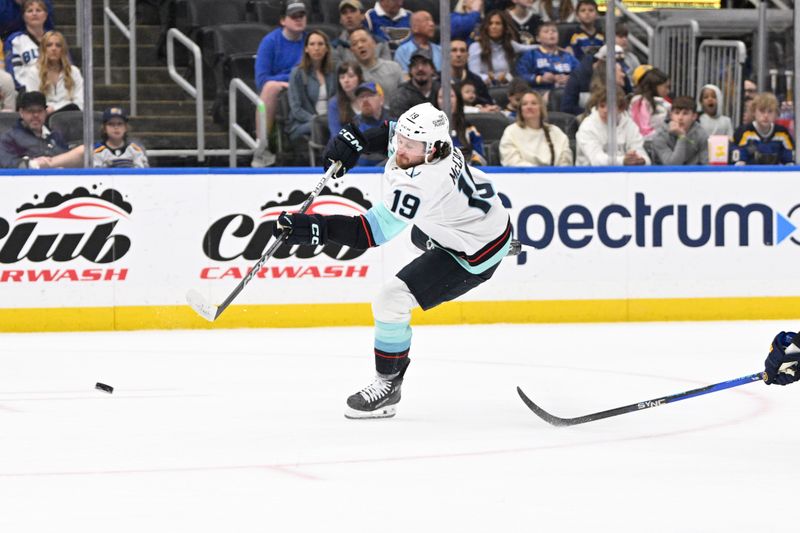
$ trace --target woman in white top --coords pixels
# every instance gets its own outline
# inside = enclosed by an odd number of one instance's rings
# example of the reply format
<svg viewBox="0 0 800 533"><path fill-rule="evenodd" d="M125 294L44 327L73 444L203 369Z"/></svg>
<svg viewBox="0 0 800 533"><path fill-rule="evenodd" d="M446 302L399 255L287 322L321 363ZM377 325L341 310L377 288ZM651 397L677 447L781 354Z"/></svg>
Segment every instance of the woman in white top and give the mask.
<svg viewBox="0 0 800 533"><path fill-rule="evenodd" d="M20 79L28 70L34 69L39 56L40 42L45 32L44 27L48 17L47 8L43 0L25 0L22 4L22 12L26 30L13 33L5 40L4 46L6 69L13 77L18 88L21 86Z"/></svg>
<svg viewBox="0 0 800 533"><path fill-rule="evenodd" d="M486 84L495 86L508 84L512 80L517 54L537 47L538 45L524 45L519 43L515 28L506 11L494 10L487 15L480 27L478 39L469 46L468 69L479 75Z"/></svg>
<svg viewBox="0 0 800 533"><path fill-rule="evenodd" d="M298 66L294 67L290 75L288 93L290 107L288 131L291 140L297 140L304 136L309 136L313 119L317 115L325 115L328 110L328 100L335 95L337 85L333 69L330 44L327 36L319 30L312 30L307 35L305 39L303 56Z"/></svg>
<svg viewBox="0 0 800 533"><path fill-rule="evenodd" d="M50 31L43 36L38 60L33 68L25 70L18 81L29 91L41 91L47 99L47 111L48 117L57 111L83 110L83 80L80 70L71 63L65 38L59 31Z"/></svg>
<svg viewBox="0 0 800 533"><path fill-rule="evenodd" d="M502 166L572 166L573 156L567 135L557 127L547 123L547 111L542 98L540 94L534 91L526 91L520 100L519 109L515 123L510 125L504 130L499 147Z"/></svg>

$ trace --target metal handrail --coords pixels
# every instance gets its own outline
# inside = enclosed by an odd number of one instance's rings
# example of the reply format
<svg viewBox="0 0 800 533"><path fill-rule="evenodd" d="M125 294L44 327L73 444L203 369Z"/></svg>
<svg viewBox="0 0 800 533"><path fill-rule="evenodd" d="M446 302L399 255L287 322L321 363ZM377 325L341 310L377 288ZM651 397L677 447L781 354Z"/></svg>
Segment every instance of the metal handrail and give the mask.
<svg viewBox="0 0 800 533"><path fill-rule="evenodd" d="M230 154L229 159L230 167L234 169L237 165L236 158L238 152L236 148L237 137L253 149L253 153L259 153L267 146L266 127L266 109L265 105L258 95L244 82L239 78L235 78L231 80L229 87L229 144ZM258 138L254 140L247 131L236 122L237 112L237 92L240 92L256 105L258 122L256 130Z"/></svg>
<svg viewBox="0 0 800 533"><path fill-rule="evenodd" d="M647 55L649 61L652 63L652 54L654 31L653 27L644 19L632 11L623 4L625 3L619 0L616 4L621 13L630 21L645 31L648 41L646 45L632 35L629 35L629 41L640 50Z"/></svg>
<svg viewBox="0 0 800 533"><path fill-rule="evenodd" d="M130 115L137 115L137 50L136 27L136 4L135 0L129 0L129 26L125 25L110 8L109 0L103 0L103 7L104 53L104 80L106 85L111 85L111 53L110 30L109 21L113 22L123 35L129 42L130 92Z"/></svg>
<svg viewBox="0 0 800 533"><path fill-rule="evenodd" d="M202 163L205 159L204 105L204 99L202 63L200 47L196 44L177 28L171 28L167 34L167 66L170 77L192 97L196 99L197 143L197 160ZM177 39L193 53L194 61L195 86L193 86L177 72L175 65L175 59L174 42Z"/></svg>

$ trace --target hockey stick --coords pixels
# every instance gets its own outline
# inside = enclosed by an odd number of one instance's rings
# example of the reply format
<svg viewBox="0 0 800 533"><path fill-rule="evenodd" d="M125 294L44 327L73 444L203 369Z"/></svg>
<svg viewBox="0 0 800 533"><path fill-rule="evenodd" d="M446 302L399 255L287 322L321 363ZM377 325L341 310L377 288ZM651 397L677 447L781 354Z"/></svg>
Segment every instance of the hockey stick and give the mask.
<svg viewBox="0 0 800 533"><path fill-rule="evenodd" d="M547 422L555 426L572 426L628 413L660 406L679 401L762 380L766 380L766 372L761 372L723 382L679 393L608 410L574 418L560 418L549 413L537 405L517 386L517 391L522 400L534 413Z"/></svg>
<svg viewBox="0 0 800 533"><path fill-rule="evenodd" d="M280 236L272 243L266 251L223 302L218 306L211 304L197 291L193 289L188 291L186 297L188 304L202 317L211 322L215 321L225 310L259 271L265 262L269 259L288 236L288 230L284 229ZM337 161L332 164L311 193L301 206L297 213L304 213L322 190L327 182L341 168L341 163Z"/></svg>

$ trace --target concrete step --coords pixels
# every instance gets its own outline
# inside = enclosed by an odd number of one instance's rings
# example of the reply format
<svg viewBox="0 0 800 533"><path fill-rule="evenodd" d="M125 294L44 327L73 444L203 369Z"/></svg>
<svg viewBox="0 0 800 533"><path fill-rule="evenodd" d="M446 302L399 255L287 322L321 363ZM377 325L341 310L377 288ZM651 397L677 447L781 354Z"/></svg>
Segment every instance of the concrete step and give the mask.
<svg viewBox="0 0 800 533"><path fill-rule="evenodd" d="M175 84L170 77L166 67L138 67L137 72L138 87L144 84ZM112 66L110 70L112 84L118 84L127 85L130 80L130 69L127 67L116 67ZM101 59L99 63L95 62L94 75L94 79L96 86L104 84L105 74Z"/></svg>
<svg viewBox="0 0 800 533"><path fill-rule="evenodd" d="M194 117L195 109L195 102L189 99L185 100L172 100L153 99L149 100L139 100L137 103L137 111L139 115L148 116L162 116L166 117L179 116L190 116ZM121 106L126 109L130 109L130 103L128 99L128 93L126 92L125 97L118 99L95 98L95 109L102 111L105 108L113 106ZM210 115L210 105L206 105L206 115Z"/></svg>
<svg viewBox="0 0 800 533"><path fill-rule="evenodd" d="M137 92L137 97L143 101L150 100L170 100L181 101L185 100L190 101L194 106L194 102L184 90L173 82L172 84L152 84L139 86ZM111 85L99 85L95 86L95 98L99 100L114 100L118 102L124 101L129 99L130 92L128 84L113 84Z"/></svg>
<svg viewBox="0 0 800 533"><path fill-rule="evenodd" d="M166 116L143 115L139 114L131 120L132 126L138 131L174 132L194 133L196 130L196 119L194 115ZM210 116L204 116L204 130L207 132L219 132L223 130L214 123Z"/></svg>
<svg viewBox="0 0 800 533"><path fill-rule="evenodd" d="M197 138L195 133L171 132L162 132L138 131L132 132L132 136L140 140L146 149L191 149L197 147ZM227 132L205 132L205 148L228 148L228 136Z"/></svg>
<svg viewBox="0 0 800 533"><path fill-rule="evenodd" d="M149 44L154 45L158 42L161 32L160 26L154 25L137 25L136 36L138 41L143 44ZM70 45L71 48L77 44L77 29L75 25L59 25L58 30L62 32ZM126 44L129 40L112 24L110 34L111 44ZM95 27L93 33L93 39L97 45L103 42L103 30L102 24Z"/></svg>
<svg viewBox="0 0 800 533"><path fill-rule="evenodd" d="M76 2L72 2L58 2L54 4L53 16L57 26L64 25L75 24L78 16L83 16L76 11ZM128 1L111 0L110 5L113 12L125 23L127 23L128 17ZM103 2L100 0L93 0L92 5L92 15L93 23L102 25L103 17Z"/></svg>
<svg viewBox="0 0 800 533"><path fill-rule="evenodd" d="M137 60L138 66L166 66L166 60L158 57L156 45L152 44L137 43ZM110 46L111 57L111 61L114 66L126 67L129 62L129 46L126 44L119 44ZM93 47L93 62L97 65L102 65L104 56L105 49L101 43L96 43ZM82 47L71 47L70 51L75 64L80 67L82 60Z"/></svg>

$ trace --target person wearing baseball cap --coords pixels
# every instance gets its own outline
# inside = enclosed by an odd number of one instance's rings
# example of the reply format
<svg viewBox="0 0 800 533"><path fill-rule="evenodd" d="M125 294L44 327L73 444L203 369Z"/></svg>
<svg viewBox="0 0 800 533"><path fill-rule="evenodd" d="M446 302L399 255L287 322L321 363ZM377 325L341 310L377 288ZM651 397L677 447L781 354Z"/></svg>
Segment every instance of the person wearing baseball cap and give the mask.
<svg viewBox="0 0 800 533"><path fill-rule="evenodd" d="M394 118L390 115L389 111L384 105L384 92L382 86L376 82L364 82L357 87L355 91L355 96L357 105L361 111L355 117L353 123L362 133L371 129L381 127L390 120ZM374 154L362 155L359 159L358 166L375 166L381 163L385 160L385 154L381 153Z"/></svg>
<svg viewBox="0 0 800 533"><path fill-rule="evenodd" d="M331 44L333 50L336 63L349 62L355 62L356 58L350 49L350 34L357 29L364 29L365 18L363 5L360 0L341 0L338 7L340 16L340 24L343 28L341 34ZM376 39L376 56L381 59L392 61L392 52L387 41Z"/></svg>
<svg viewBox="0 0 800 533"><path fill-rule="evenodd" d="M438 92L440 84L435 78L436 71L430 49L419 48L410 57L409 69L410 79L400 85L391 100L390 107L391 113L395 116L399 116L407 110L416 105L427 102L436 105Z"/></svg>
<svg viewBox="0 0 800 533"><path fill-rule="evenodd" d="M149 164L144 147L128 140L128 115L122 107L110 107L103 111L101 134L102 141L95 145L93 157L93 167L98 168L148 168Z"/></svg>
<svg viewBox="0 0 800 533"><path fill-rule="evenodd" d="M267 139L273 128L280 92L288 87L289 76L293 68L298 65L302 57L306 32L308 8L301 0L285 0L280 21L281 27L269 33L261 42L257 51L255 64L256 84L260 97L266 106L267 124ZM266 147L263 152L255 154L251 165L255 167L272 166L275 162L275 155Z"/></svg>
<svg viewBox="0 0 800 533"><path fill-rule="evenodd" d="M68 146L59 132L51 132L45 125L47 101L44 94L37 91L28 91L21 94L17 99L19 119L13 128L3 133L0 137L0 168L36 168L48 166L45 161L50 157L68 152Z"/></svg>

